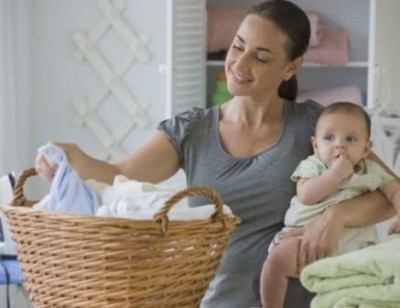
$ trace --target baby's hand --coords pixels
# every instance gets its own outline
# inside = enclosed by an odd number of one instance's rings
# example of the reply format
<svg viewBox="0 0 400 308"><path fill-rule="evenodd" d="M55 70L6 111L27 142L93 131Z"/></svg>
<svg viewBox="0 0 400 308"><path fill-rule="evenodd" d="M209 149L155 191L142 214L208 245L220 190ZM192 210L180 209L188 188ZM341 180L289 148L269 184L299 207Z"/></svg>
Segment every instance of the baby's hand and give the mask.
<svg viewBox="0 0 400 308"><path fill-rule="evenodd" d="M388 235L395 234L395 233L398 234L400 233L400 213L397 213L391 220L390 218L390 222L388 230Z"/></svg>
<svg viewBox="0 0 400 308"><path fill-rule="evenodd" d="M35 163L35 168L37 172L41 177L47 181L51 181L53 179L55 174L58 167L58 165L56 164L49 158L45 155L40 153L36 156Z"/></svg>
<svg viewBox="0 0 400 308"><path fill-rule="evenodd" d="M346 179L354 173L354 168L352 163L345 155L341 155L332 163L331 168L339 177L342 180Z"/></svg>

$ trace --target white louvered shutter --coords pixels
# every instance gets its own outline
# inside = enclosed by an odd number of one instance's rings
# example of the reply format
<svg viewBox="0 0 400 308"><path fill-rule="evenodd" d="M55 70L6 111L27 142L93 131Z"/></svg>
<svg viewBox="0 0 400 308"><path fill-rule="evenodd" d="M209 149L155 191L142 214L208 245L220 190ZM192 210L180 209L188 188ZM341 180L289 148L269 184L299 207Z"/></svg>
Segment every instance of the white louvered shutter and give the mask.
<svg viewBox="0 0 400 308"><path fill-rule="evenodd" d="M168 0L167 9L167 48L166 87L167 96L166 107L166 116L169 117L195 106L205 107L206 103L206 4L206 0Z"/></svg>

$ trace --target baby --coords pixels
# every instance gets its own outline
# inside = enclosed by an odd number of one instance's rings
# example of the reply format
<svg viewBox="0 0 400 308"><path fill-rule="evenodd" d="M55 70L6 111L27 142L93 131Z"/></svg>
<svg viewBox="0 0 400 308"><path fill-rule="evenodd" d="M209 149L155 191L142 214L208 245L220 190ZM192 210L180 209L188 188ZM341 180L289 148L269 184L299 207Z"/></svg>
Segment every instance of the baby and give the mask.
<svg viewBox="0 0 400 308"><path fill-rule="evenodd" d="M285 228L275 236L269 249L269 255L264 264L261 275L260 290L262 303L264 308L283 307L288 281L288 277L296 277L298 272L297 259L302 238L292 238L279 241L282 234L292 228L301 227L317 215L321 214L328 206L370 191L381 190L394 206L397 214L392 218L388 233L400 233L400 183L397 179L390 175L377 163L367 158L371 148L370 131L371 122L369 116L362 107L351 103L339 102L331 105L324 109L317 122L315 135L312 139L314 154L301 162L292 175L291 179L297 182L297 195L292 198L290 206L285 216ZM341 235L336 250L336 254L341 254L379 243L375 225L362 228L346 228Z"/></svg>

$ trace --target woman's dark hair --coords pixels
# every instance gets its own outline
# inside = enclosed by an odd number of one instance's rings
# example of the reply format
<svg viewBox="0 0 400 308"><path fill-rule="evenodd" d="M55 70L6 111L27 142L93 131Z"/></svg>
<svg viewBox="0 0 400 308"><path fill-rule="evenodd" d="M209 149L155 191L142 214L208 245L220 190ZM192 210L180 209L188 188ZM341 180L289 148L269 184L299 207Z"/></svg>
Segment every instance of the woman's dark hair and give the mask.
<svg viewBox="0 0 400 308"><path fill-rule="evenodd" d="M304 55L308 47L310 38L310 25L309 20L305 12L299 7L290 1L284 0L268 0L255 5L248 11L248 14L254 14L273 22L277 26L287 35L288 39L285 48L290 61ZM297 98L298 87L296 75L288 80L282 82L278 90L279 97L293 101Z"/></svg>

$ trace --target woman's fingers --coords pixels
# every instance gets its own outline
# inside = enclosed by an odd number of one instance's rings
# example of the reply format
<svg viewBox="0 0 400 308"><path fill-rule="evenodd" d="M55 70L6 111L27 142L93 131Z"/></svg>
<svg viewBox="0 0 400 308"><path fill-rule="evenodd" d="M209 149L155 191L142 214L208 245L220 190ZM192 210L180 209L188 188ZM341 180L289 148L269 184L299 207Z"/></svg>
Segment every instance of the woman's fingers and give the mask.
<svg viewBox="0 0 400 308"><path fill-rule="evenodd" d="M51 181L53 179L58 166L50 159L45 155L39 153L36 157L35 162L35 168L38 173L41 177L47 181Z"/></svg>
<svg viewBox="0 0 400 308"><path fill-rule="evenodd" d="M300 271L307 265L314 262L314 261L318 260L320 253L318 250L318 241L314 240L308 240L302 239L302 243L300 246L300 250L298 260L298 267Z"/></svg>
<svg viewBox="0 0 400 308"><path fill-rule="evenodd" d="M341 232L341 225L331 220L328 220L322 215L307 223L304 227L304 231L298 257L298 264L300 271L307 265L317 260L325 258L332 255L337 244L339 236Z"/></svg>

